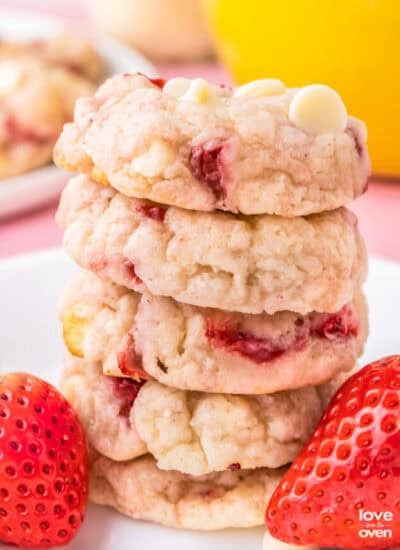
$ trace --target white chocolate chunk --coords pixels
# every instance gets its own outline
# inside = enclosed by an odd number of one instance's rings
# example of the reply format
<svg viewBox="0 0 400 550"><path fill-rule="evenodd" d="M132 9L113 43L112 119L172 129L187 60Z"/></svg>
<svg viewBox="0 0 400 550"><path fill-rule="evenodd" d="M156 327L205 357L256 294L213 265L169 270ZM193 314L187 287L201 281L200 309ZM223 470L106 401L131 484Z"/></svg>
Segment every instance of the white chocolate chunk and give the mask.
<svg viewBox="0 0 400 550"><path fill-rule="evenodd" d="M267 531L265 534L263 541L263 550L316 550L316 548L311 546L300 546L288 544L277 539L271 536L271 534Z"/></svg>
<svg viewBox="0 0 400 550"><path fill-rule="evenodd" d="M192 81L187 91L182 97L183 100L195 102L200 104L204 104L208 103L215 98L215 93L212 86L208 82L201 78L199 78Z"/></svg>
<svg viewBox="0 0 400 550"><path fill-rule="evenodd" d="M234 93L234 97L243 97L250 98L265 97L283 94L286 88L282 81L278 79L262 79L260 80L256 80L243 85L236 89Z"/></svg>
<svg viewBox="0 0 400 550"><path fill-rule="evenodd" d="M21 81L23 76L23 71L19 65L11 61L4 61L0 63L0 97L3 96L3 97L13 92Z"/></svg>
<svg viewBox="0 0 400 550"><path fill-rule="evenodd" d="M144 153L140 156L133 159L130 166L130 173L133 174L138 173L146 177L153 177L162 175L167 167L172 163L175 157L175 152L173 148L165 142L160 140L154 140L152 143L148 151Z"/></svg>
<svg viewBox="0 0 400 550"><path fill-rule="evenodd" d="M192 81L190 79L178 77L179 78L174 78L167 81L164 86L163 90L166 94L176 98L179 98L185 94L189 87Z"/></svg>
<svg viewBox="0 0 400 550"><path fill-rule="evenodd" d="M300 128L312 134L321 134L331 132L341 132L347 127L347 113L346 108L341 98L338 93L328 86L316 84L304 87L294 97L289 107L289 118L291 122Z"/></svg>

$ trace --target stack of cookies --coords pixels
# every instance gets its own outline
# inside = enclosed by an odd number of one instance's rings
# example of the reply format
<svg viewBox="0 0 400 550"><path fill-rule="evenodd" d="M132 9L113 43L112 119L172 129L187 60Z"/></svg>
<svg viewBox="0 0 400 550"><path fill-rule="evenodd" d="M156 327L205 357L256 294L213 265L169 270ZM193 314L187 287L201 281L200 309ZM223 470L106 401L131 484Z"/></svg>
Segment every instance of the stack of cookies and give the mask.
<svg viewBox="0 0 400 550"><path fill-rule="evenodd" d="M82 419L91 449L91 497L94 502L109 505L134 518L150 520L174 527L207 529L261 525L267 501L283 472L309 438L331 395L356 363L367 334L366 305L360 287L366 275L366 254L355 216L343 206L366 189L369 167L364 124L348 116L342 100L332 89L320 85L288 90L279 80L261 80L235 89L213 86L201 79L151 80L140 74L122 74L104 83L93 97L77 102L74 122L66 125L55 151L56 164L81 173L64 190L57 216L67 251L84 270L66 287L59 309L68 353L61 386Z"/></svg>

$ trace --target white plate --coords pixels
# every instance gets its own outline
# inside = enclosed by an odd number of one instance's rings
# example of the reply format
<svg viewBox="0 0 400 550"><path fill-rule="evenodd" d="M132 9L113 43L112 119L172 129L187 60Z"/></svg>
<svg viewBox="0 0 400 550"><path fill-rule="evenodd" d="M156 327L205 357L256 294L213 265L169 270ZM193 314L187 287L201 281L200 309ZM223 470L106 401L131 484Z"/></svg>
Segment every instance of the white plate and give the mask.
<svg viewBox="0 0 400 550"><path fill-rule="evenodd" d="M56 383L63 355L60 326L55 313L56 303L65 282L76 268L61 250L56 249L17 257L0 262L0 373L19 370L28 371ZM108 509L90 505L89 514L82 530L68 549L73 550L145 550L159 548L166 550L221 550L227 548L231 550L261 550L263 529L239 530L229 530L217 533L203 533L173 530L151 524L129 520ZM400 318L400 264L372 258L370 265L370 273L366 288L370 309L370 324L371 334L362 363L400 352L399 332ZM8 550L5 546L0 546L0 550Z"/></svg>
<svg viewBox="0 0 400 550"><path fill-rule="evenodd" d="M68 173L50 165L11 178L0 180L0 218L4 218L53 201L59 194L68 178ZM0 38L24 41L51 36L69 26L60 19L0 9ZM96 34L93 34L90 38L93 44L106 61L109 75L118 73L139 71L150 76L155 76L156 72L154 67L140 54L135 50L126 46L114 39Z"/></svg>

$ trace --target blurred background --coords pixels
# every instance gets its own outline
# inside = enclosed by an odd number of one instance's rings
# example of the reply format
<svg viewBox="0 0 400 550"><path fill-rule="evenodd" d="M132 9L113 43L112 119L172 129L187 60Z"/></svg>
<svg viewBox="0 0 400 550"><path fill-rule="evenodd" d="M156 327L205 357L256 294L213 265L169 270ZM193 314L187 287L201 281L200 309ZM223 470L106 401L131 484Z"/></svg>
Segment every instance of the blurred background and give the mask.
<svg viewBox="0 0 400 550"><path fill-rule="evenodd" d="M107 75L120 70L146 70L167 78L178 76L196 77L201 76L216 83L241 83L258 78L271 77L279 78L289 86L299 86L312 83L325 83L336 89L342 96L350 113L365 120L369 130L369 144L373 167L373 174L368 193L356 201L352 207L358 215L371 253L400 261L400 68L400 1L394 0L186 0L0 0L0 40L17 25L22 39L35 37L41 27L37 21L46 21L46 29L65 27L85 37L106 61ZM34 183L33 170L0 179L0 257L57 245L61 240L53 221L57 197L66 177L53 167L44 167ZM1 98L1 75L0 71L0 178L1 174L1 110L5 108ZM31 37L30 28L36 29Z"/></svg>

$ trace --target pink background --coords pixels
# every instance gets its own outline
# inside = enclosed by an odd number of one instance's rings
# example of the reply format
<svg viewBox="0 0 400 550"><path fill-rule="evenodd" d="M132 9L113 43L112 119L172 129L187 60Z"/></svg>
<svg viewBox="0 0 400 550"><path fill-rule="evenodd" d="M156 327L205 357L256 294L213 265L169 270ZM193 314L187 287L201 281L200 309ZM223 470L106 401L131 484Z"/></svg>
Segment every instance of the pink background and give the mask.
<svg viewBox="0 0 400 550"><path fill-rule="evenodd" d="M400 182L384 182L375 177L370 185L367 193L353 203L351 207L358 215L361 229L366 239L368 249L370 253L400 261ZM54 222L54 217L56 206L52 205L41 210L26 214L24 216L0 222L0 257L7 256L59 245L61 244L61 234ZM174 76L202 76L215 82L223 82L229 78L220 66L215 63L190 65L161 65L157 67L160 75L166 78ZM76 9L62 10L62 15L72 21L82 23L84 17ZM28 5L21 0L2 0L2 6L9 7L21 7ZM59 7L50 4L45 10L52 14L59 14Z"/></svg>

